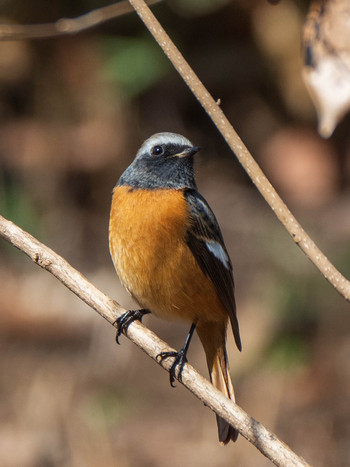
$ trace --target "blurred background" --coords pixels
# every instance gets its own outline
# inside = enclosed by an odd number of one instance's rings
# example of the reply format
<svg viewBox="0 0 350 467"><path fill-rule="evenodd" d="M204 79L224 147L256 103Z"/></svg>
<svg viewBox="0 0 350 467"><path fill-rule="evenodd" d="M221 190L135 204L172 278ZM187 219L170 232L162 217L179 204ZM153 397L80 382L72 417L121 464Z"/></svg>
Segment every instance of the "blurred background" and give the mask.
<svg viewBox="0 0 350 467"><path fill-rule="evenodd" d="M119 283L109 256L107 236L111 192L115 183L145 138L158 131L178 131L203 148L197 159L197 179L200 190L215 211L233 261L243 352L236 351L230 330L228 337L228 352L239 405L274 432L310 463L321 467L350 465L350 308L293 243L244 172L208 118L135 14L128 14L80 35L50 39L0 42L0 213L21 226L68 260L90 280L125 307L134 306ZM219 446L214 415L179 384L172 390L166 373L123 337L119 346L115 345L115 330L48 274L10 246L0 240L0 465L4 467L61 466L228 466L267 466L272 464L242 437L225 448ZM328 141L319 137L314 108L302 81L301 32L309 2L285 0L274 6L265 0L174 0L154 6L153 11L214 97L220 100L224 111L273 184L309 234L342 273L350 277L350 117L345 117ZM63 17L73 17L109 3L97 0L58 1L0 0L1 23L25 24L51 22ZM189 325L164 322L148 316L143 322L177 349L182 346ZM206 376L207 371L201 344L195 339L188 360Z"/></svg>

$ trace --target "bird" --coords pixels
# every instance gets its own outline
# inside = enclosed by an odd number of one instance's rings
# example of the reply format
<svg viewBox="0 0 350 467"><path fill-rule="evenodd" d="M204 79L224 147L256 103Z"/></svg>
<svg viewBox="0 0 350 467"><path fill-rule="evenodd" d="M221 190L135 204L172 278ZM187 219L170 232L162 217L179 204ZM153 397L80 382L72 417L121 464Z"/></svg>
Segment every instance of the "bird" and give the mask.
<svg viewBox="0 0 350 467"><path fill-rule="evenodd" d="M171 357L176 357L170 369L170 382L172 387L176 377L180 382L182 370L187 360L186 354L195 329L205 352L211 383L230 399L236 400L230 375L226 346L227 325L230 321L237 349L242 349L234 292L233 268L217 219L204 197L198 192L194 170L194 157L201 148L194 145L184 136L167 131L155 134L143 142L133 161L121 175L113 190L109 227L109 248L113 263L121 283L141 308L136 310L129 310L117 319L117 343L119 337L134 320L141 320L144 315L149 313L166 320L181 320L192 324L184 345L180 352L163 352L158 356L161 360ZM218 435L220 444L226 444L231 440L236 441L239 432L222 418L217 416Z"/></svg>

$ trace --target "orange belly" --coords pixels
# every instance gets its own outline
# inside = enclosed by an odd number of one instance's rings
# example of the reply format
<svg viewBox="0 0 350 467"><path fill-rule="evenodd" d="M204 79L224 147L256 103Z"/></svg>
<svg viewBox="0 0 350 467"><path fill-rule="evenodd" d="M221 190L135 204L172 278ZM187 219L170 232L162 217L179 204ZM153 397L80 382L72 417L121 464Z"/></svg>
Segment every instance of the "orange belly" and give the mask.
<svg viewBox="0 0 350 467"><path fill-rule="evenodd" d="M180 319L192 322L207 321L227 321L227 314L210 279L202 272L185 241L188 208L182 190L133 190L125 186L116 186L113 195L109 231L110 252L118 275L122 283L142 308L146 308L164 319Z"/></svg>

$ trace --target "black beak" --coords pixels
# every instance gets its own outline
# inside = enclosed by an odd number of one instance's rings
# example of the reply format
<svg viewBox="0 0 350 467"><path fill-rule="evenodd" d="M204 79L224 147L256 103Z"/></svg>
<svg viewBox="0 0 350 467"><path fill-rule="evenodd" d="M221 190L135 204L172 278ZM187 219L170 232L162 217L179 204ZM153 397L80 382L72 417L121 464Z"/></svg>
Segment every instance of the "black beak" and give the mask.
<svg viewBox="0 0 350 467"><path fill-rule="evenodd" d="M202 147L197 146L195 147L190 147L186 148L182 151L179 153L175 155L180 158L185 158L194 156L201 148Z"/></svg>

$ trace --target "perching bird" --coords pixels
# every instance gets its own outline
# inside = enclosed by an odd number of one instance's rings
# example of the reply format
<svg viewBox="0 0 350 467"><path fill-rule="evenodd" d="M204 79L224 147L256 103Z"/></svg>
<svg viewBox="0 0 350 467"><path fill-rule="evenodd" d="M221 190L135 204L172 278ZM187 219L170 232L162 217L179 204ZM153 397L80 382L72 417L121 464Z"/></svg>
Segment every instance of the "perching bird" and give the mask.
<svg viewBox="0 0 350 467"><path fill-rule="evenodd" d="M193 156L200 150L185 137L172 133L157 133L143 143L134 160L121 176L114 189L110 216L109 233L110 252L120 281L142 309L126 312L118 321L118 337L131 322L150 312L159 317L170 320L178 319L190 322L191 328L183 348L177 353L164 353L158 356L162 359L172 356L176 357L170 372L170 380L173 384L177 369L180 380L191 338L195 328L204 348L212 384L234 401L234 393L229 371L226 349L226 330L229 319L237 347L241 351L241 343L236 311L232 265L216 218L208 204L197 190L193 166ZM237 431L217 415L219 441L224 444L237 439Z"/></svg>

